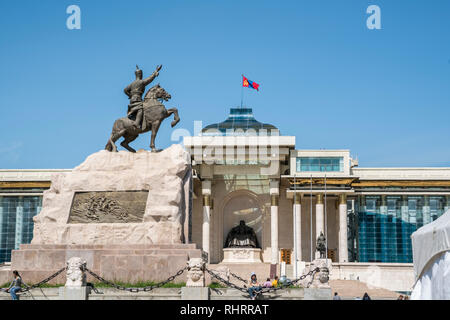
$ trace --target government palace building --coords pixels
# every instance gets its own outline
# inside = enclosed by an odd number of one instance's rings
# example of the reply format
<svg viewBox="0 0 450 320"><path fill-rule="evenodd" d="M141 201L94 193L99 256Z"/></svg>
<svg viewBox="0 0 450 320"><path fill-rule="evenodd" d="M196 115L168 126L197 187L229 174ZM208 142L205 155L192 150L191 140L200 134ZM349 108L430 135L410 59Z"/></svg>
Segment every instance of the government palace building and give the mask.
<svg viewBox="0 0 450 320"><path fill-rule="evenodd" d="M211 264L239 265L250 270L265 270L293 278L298 277L319 254L316 250L317 239L322 232L326 240L326 257L332 261L331 279L359 280L371 285L401 292L411 291L414 280L411 234L420 227L433 221L450 208L450 168L439 167L389 168L359 168L358 160L351 157L350 150L305 150L296 148L296 136L283 136L276 126L257 121L249 107L232 108L225 121L205 126L200 135L184 137L183 146L191 155L192 177L188 242L197 244ZM0 170L0 263L11 262L11 251L18 249L20 244L30 242L33 236L33 218L41 209L43 192L50 187L53 174L71 169L31 170ZM258 240L259 248L234 250L224 247L228 232L242 221L253 229Z"/></svg>

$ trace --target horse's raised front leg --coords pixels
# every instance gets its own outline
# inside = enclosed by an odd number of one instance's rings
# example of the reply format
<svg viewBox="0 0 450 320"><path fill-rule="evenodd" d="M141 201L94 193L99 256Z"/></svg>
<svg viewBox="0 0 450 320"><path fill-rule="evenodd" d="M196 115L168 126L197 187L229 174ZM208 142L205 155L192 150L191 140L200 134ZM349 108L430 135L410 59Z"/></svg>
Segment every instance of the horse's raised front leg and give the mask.
<svg viewBox="0 0 450 320"><path fill-rule="evenodd" d="M154 121L151 126L152 130L151 139L150 147L152 152L156 152L157 151L155 147L155 139L161 123L161 121Z"/></svg>
<svg viewBox="0 0 450 320"><path fill-rule="evenodd" d="M178 109L176 108L172 108L167 110L168 112L168 116L172 115L173 113L174 115L174 119L171 123L171 127L174 127L180 120L178 112Z"/></svg>
<svg viewBox="0 0 450 320"><path fill-rule="evenodd" d="M135 140L138 136L139 135L126 135L125 134L124 139L121 143L121 147L122 146L129 151L135 153L136 151L135 149L129 146L129 143Z"/></svg>

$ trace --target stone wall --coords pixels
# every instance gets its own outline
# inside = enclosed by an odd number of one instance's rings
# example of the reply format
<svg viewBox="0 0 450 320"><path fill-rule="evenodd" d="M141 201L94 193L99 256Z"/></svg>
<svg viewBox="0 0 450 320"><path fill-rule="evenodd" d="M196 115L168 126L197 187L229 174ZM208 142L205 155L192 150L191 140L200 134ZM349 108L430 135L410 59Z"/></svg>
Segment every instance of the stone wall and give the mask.
<svg viewBox="0 0 450 320"><path fill-rule="evenodd" d="M134 283L142 281L152 281L157 282L165 280L186 266L187 261L191 258L201 258L201 251L196 248L195 244L127 245L48 245L23 244L20 249L12 251L12 260L10 270L2 273L0 278L7 277L11 278L11 270L18 270L26 283L33 284L42 280L64 267L71 257L80 257L87 262L87 267L107 280ZM51 283L65 283L65 272L54 279ZM184 273L174 282L185 282L186 274ZM88 281L98 282L89 275Z"/></svg>
<svg viewBox="0 0 450 320"><path fill-rule="evenodd" d="M411 291L415 281L413 268L413 264L405 263L333 263L332 273L330 277L331 280L358 280L363 282L370 286L387 289L393 291Z"/></svg>

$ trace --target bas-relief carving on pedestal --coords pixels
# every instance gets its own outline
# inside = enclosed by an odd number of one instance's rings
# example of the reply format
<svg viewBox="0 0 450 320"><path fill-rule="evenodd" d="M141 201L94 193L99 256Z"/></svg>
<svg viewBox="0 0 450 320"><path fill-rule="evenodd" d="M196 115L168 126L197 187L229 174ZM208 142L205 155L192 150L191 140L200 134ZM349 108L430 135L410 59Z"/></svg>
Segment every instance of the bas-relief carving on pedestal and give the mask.
<svg viewBox="0 0 450 320"><path fill-rule="evenodd" d="M224 258L223 263L262 263L261 256L261 249L257 248L225 248L223 250L224 254Z"/></svg>
<svg viewBox="0 0 450 320"><path fill-rule="evenodd" d="M75 192L68 223L138 223L143 221L148 194L148 191L107 191L103 192L97 191L92 192Z"/></svg>

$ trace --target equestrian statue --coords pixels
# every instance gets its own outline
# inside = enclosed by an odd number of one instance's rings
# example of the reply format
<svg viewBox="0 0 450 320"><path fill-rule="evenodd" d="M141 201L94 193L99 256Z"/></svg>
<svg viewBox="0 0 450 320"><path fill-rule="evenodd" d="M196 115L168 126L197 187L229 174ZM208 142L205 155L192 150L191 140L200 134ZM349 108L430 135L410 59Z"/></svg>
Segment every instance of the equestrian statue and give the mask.
<svg viewBox="0 0 450 320"><path fill-rule="evenodd" d="M158 75L162 67L160 64L149 78L143 79L143 73L137 65L135 70L136 79L123 90L130 100L127 116L116 120L113 126L111 135L105 147L106 151L118 152L115 143L121 136L125 139L119 144L132 153L137 151L128 144L133 141L141 134L151 131L151 140L150 147L152 152L156 152L155 143L156 136L162 121L173 114L175 119L170 123L173 128L180 120L177 108L172 108L167 110L162 103L171 99L171 95L167 92L158 84L149 89L142 100L142 96L146 88Z"/></svg>

